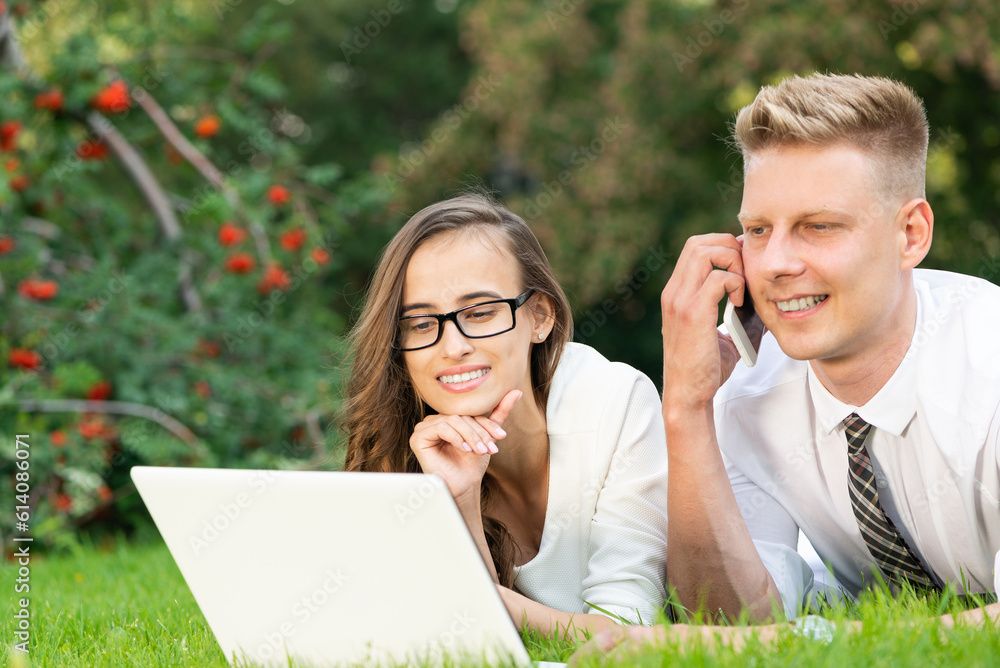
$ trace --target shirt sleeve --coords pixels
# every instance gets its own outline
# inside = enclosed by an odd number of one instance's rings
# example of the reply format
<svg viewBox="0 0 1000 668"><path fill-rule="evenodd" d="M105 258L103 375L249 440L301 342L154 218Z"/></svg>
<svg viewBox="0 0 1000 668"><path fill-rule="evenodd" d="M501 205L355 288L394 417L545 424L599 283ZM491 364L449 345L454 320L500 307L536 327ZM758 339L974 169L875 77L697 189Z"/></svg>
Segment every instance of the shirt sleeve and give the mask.
<svg viewBox="0 0 1000 668"><path fill-rule="evenodd" d="M995 557L994 568L994 593L1000 595L1000 551L998 551Z"/></svg>
<svg viewBox="0 0 1000 668"><path fill-rule="evenodd" d="M608 409L600 433L601 438L617 439L606 477L600 489L590 531L588 564L582 586L582 595L588 613L609 613L633 623L654 624L665 600L667 518L667 451L659 396L650 379L640 375L632 377L631 386L607 388L610 396L628 396L627 402L619 401Z"/></svg>
<svg viewBox="0 0 1000 668"><path fill-rule="evenodd" d="M727 460L727 470L739 508L763 563L776 585L781 597L784 614L788 620L794 620L802 609L807 607L813 584L814 576L813 570L797 550L799 527L782 505L763 489L744 475L732 462Z"/></svg>

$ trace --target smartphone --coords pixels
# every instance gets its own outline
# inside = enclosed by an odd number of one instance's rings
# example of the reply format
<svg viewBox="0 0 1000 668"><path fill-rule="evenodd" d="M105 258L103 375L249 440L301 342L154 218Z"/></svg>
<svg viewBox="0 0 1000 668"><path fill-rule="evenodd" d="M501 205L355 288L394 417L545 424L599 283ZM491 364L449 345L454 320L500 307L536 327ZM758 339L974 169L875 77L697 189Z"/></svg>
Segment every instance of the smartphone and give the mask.
<svg viewBox="0 0 1000 668"><path fill-rule="evenodd" d="M764 330L764 326L756 312L748 289L744 289L744 305L736 307L728 298L723 317L723 321L744 363L749 367L753 367L756 362Z"/></svg>

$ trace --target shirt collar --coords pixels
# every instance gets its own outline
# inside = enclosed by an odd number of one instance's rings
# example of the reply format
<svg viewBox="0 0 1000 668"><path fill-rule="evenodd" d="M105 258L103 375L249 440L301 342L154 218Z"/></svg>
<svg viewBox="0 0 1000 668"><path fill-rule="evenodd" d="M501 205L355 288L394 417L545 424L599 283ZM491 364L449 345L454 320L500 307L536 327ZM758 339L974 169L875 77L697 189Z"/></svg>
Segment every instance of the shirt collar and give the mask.
<svg viewBox="0 0 1000 668"><path fill-rule="evenodd" d="M826 389L816 375L811 364L807 364L809 389L819 423L827 434L832 433L851 413L856 413L864 420L879 429L899 437L916 414L917 400L917 378L916 355L907 354L888 381L864 406L857 407L841 402ZM917 314L915 332L920 329L922 309L918 298Z"/></svg>

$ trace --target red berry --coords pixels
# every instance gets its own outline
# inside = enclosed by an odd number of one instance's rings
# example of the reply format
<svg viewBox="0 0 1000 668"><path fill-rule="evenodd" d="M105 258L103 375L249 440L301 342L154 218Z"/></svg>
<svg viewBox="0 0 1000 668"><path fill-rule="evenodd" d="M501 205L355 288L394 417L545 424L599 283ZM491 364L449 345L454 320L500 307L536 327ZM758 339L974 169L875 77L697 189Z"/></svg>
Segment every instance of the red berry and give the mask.
<svg viewBox="0 0 1000 668"><path fill-rule="evenodd" d="M18 286L18 293L24 297L31 299L42 301L52 299L58 294L59 286L57 282L53 280L44 281L33 279L27 279L20 282Z"/></svg>
<svg viewBox="0 0 1000 668"><path fill-rule="evenodd" d="M273 262L266 270L263 277L257 286L258 292L264 296L275 290L285 291L290 287L291 281L289 274L282 268L279 263Z"/></svg>
<svg viewBox="0 0 1000 668"><path fill-rule="evenodd" d="M199 354L211 358L217 357L221 352L221 347L215 342L202 339L199 339L196 345L195 354Z"/></svg>
<svg viewBox="0 0 1000 668"><path fill-rule="evenodd" d="M112 501L114 497L113 493L107 485L103 484L98 487L97 492L98 499L103 503L108 503Z"/></svg>
<svg viewBox="0 0 1000 668"><path fill-rule="evenodd" d="M104 160L107 156L107 148L103 141L97 139L91 140L89 139L82 142L77 146L76 151L77 156L84 160Z"/></svg>
<svg viewBox="0 0 1000 668"><path fill-rule="evenodd" d="M34 102L34 107L38 109L47 109L54 112L62 110L64 103L64 96L61 90L56 87L47 91L43 91L36 96Z"/></svg>
<svg viewBox="0 0 1000 668"><path fill-rule="evenodd" d="M219 242L224 246L232 246L240 243L246 238L246 231L229 222L225 222L220 228L218 235Z"/></svg>
<svg viewBox="0 0 1000 668"><path fill-rule="evenodd" d="M18 135L23 128L22 122L18 120L8 120L0 123L0 151L11 151L16 150L17 146L16 140Z"/></svg>
<svg viewBox="0 0 1000 668"><path fill-rule="evenodd" d="M99 437L104 433L105 427L103 420L98 417L91 417L80 422L77 428L81 436L87 440L91 440Z"/></svg>
<svg viewBox="0 0 1000 668"><path fill-rule="evenodd" d="M210 138L216 135L221 128L221 121L217 115L209 115L201 118L194 124L194 131L196 135L202 138Z"/></svg>
<svg viewBox="0 0 1000 668"><path fill-rule="evenodd" d="M228 257L225 263L225 267L226 271L236 274L244 274L249 273L254 270L256 263L252 255L245 253L237 253Z"/></svg>
<svg viewBox="0 0 1000 668"><path fill-rule="evenodd" d="M302 246L306 238L306 234L302 228L296 228L283 233L280 237L280 244L286 251L296 251Z"/></svg>
<svg viewBox="0 0 1000 668"><path fill-rule="evenodd" d="M113 387L109 381L105 380L101 380L90 387L87 393L87 399L97 401L102 401L108 399L112 393Z"/></svg>
<svg viewBox="0 0 1000 668"><path fill-rule="evenodd" d="M39 368L42 363L42 358L40 354L33 350L16 348L11 350L8 355L8 362L11 367L33 370Z"/></svg>
<svg viewBox="0 0 1000 668"><path fill-rule="evenodd" d="M54 504L57 511L62 512L69 512L72 508L72 500L66 493L59 493L56 497Z"/></svg>
<svg viewBox="0 0 1000 668"><path fill-rule="evenodd" d="M182 164L184 162L184 158L170 142L164 142L164 150L166 154L168 164L175 166Z"/></svg>
<svg viewBox="0 0 1000 668"><path fill-rule="evenodd" d="M325 265L330 261L331 257L330 253L323 248L318 247L311 250L311 256L314 261L321 265Z"/></svg>
<svg viewBox="0 0 1000 668"><path fill-rule="evenodd" d="M17 192L24 192L30 185L30 179L26 175L20 174L10 179L10 187Z"/></svg>
<svg viewBox="0 0 1000 668"><path fill-rule="evenodd" d="M0 238L0 255L2 255L12 251L16 247L16 243L13 237L5 236Z"/></svg>
<svg viewBox="0 0 1000 668"><path fill-rule="evenodd" d="M123 80L116 80L96 94L91 100L91 106L101 112L113 114L122 113L128 110L131 105L131 99L127 85Z"/></svg>
<svg viewBox="0 0 1000 668"><path fill-rule="evenodd" d="M281 206L288 203L291 199L291 193L289 189L280 185L272 185L267 192L267 199L275 206Z"/></svg>
<svg viewBox="0 0 1000 668"><path fill-rule="evenodd" d="M67 437L64 431L60 430L55 430L50 433L50 441L54 447L63 447L67 441Z"/></svg>

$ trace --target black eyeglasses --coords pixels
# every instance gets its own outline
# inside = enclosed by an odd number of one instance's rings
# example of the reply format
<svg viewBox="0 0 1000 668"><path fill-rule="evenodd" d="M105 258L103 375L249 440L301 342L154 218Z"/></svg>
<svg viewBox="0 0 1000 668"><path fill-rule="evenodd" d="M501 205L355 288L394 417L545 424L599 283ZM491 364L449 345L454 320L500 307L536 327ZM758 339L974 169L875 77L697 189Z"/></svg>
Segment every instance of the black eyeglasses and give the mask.
<svg viewBox="0 0 1000 668"><path fill-rule="evenodd" d="M405 316L398 318L399 331L394 347L402 351L411 351L431 347L440 341L444 326L447 321L453 322L464 336L471 339L488 338L510 331L516 327L515 311L531 297L534 291L530 289L514 298L488 301L470 305L446 314L424 314Z"/></svg>

